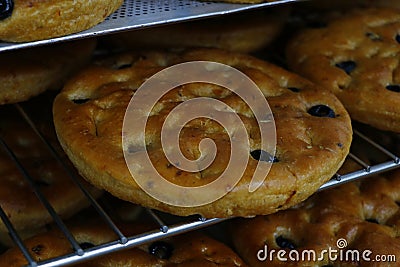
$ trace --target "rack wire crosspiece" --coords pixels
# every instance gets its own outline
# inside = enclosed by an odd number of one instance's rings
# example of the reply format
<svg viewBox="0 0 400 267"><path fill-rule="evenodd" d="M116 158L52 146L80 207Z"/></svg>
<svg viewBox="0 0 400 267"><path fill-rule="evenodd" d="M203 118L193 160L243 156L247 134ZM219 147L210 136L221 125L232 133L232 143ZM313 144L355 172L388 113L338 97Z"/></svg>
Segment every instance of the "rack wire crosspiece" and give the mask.
<svg viewBox="0 0 400 267"><path fill-rule="evenodd" d="M85 250L82 249L66 226L40 191L40 187L36 186L34 180L24 168L13 151L3 139L0 131L0 146L13 161L38 198L48 211L53 218L55 223L65 235L75 252L70 254L41 262L35 262L32 258L28 250L24 245L18 233L15 229L2 208L0 208L0 216L7 229L12 240L19 247L29 264L28 266L39 266L43 267L58 266L62 266L79 262L109 253L151 242L171 236L206 227L225 221L226 219L215 218L207 219L200 216L193 218L188 222L186 218L177 217L179 223L167 224L163 219L156 211L145 209L151 218L159 225L159 228L142 234L128 237L123 235L111 218L98 202L85 188L80 182L73 170L65 163L62 157L36 126L28 113L22 105L15 104L16 113L19 114L21 120L25 121L27 126L27 131L33 131L42 144L63 167L63 169L80 189L89 201L94 209L109 227L114 231L118 238L111 242ZM349 173L337 174L319 189L322 190L345 183L394 169L400 167L400 159L395 153L388 150L358 130L354 130L354 138L363 146L376 151L373 153L381 153L378 157L382 161L371 164L362 159L363 155L358 154L357 149L349 154L348 158L357 163L360 169ZM12 131L14 129L1 129L3 130Z"/></svg>

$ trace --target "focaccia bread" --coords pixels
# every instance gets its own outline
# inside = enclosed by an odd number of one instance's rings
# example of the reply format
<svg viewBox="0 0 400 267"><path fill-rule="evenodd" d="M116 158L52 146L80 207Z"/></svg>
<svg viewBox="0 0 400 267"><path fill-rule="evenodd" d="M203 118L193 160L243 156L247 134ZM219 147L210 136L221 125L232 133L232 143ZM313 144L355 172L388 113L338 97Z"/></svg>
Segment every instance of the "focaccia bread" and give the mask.
<svg viewBox="0 0 400 267"><path fill-rule="evenodd" d="M266 216L261 216L250 219L241 219L233 222L231 232L236 249L245 261L252 266L385 266L396 266L400 255L400 172L397 170L388 174L371 177L361 181L353 182L335 188L320 192L316 194L297 207ZM315 252L315 259L312 254L304 256L304 260L289 260L289 254L291 250L296 250L301 256L304 251ZM269 256L272 250L285 250L286 262L278 259L275 254L270 258ZM328 254L329 249L334 252ZM256 254L261 250L258 258ZM363 257L363 251L367 251Z"/></svg>
<svg viewBox="0 0 400 267"><path fill-rule="evenodd" d="M96 41L92 39L57 44L14 51L0 53L0 105L21 102L39 94L49 89L61 89L64 82L73 74L89 63L96 45Z"/></svg>
<svg viewBox="0 0 400 267"><path fill-rule="evenodd" d="M117 55L99 62L71 79L54 101L53 111L55 126L60 143L80 173L93 184L108 191L115 196L144 206L179 215L201 214L206 217L249 216L259 214L268 214L294 205L310 196L326 181L332 177L341 165L348 153L352 137L351 123L348 114L336 97L326 90L321 90L314 84L281 68L247 55L212 49L195 49L178 53L152 52L134 52ZM199 144L202 139L211 138L217 146L216 158L204 171L188 172L168 162L160 143L160 132L167 115L183 101L203 97L221 101L232 107L232 113L238 114L250 137L249 144L244 156L248 162L238 184L222 198L205 205L188 207L167 204L150 196L142 190L130 174L123 153L148 153L154 168L173 184L183 186L203 186L218 179L228 165L231 146L226 131L218 123L203 117L195 119L184 127L179 138L181 151L189 160L199 159ZM275 120L276 130L276 155L261 150L259 127L253 113L240 97L225 88L198 83L177 87L163 97L148 118L146 133L146 150L137 150L134 138L122 147L122 123L129 102L137 89L147 78L168 66L187 61L214 61L232 66L247 74L259 87L263 97L267 99ZM272 163L271 169L256 191L250 193L249 185L259 160ZM174 195L170 198L180 198L184 196ZM144 117L150 114L139 114ZM153 186L149 180L148 186Z"/></svg>
<svg viewBox="0 0 400 267"><path fill-rule="evenodd" d="M54 148L60 155L65 165L72 171L68 173L52 154L45 144L29 125L16 115L17 111L9 106L2 106L0 110L2 115L0 119L1 138L12 152L16 162L1 146L0 155L0 203L1 207L19 234L24 238L44 230L46 224L52 223L53 219L46 208L36 195L29 181L33 182L38 189L61 218L68 218L90 205L89 201L73 179L73 175L94 198L100 197L102 191L90 185L76 173L60 147L55 146L55 136L50 136L51 131L46 131L46 138L53 141ZM0 242L10 244L8 230L4 224L0 222ZM42 126L43 131L50 126Z"/></svg>
<svg viewBox="0 0 400 267"><path fill-rule="evenodd" d="M115 11L123 2L123 0L95 0L91 1L79 0L61 0L53 1L47 0L43 1L39 0L1 0L0 23L0 40L11 42L23 42L47 39L63 36L88 29L103 21L109 15Z"/></svg>
<svg viewBox="0 0 400 267"><path fill-rule="evenodd" d="M398 66L400 58L400 13L398 9L380 8L371 8L367 9L357 9L336 17L328 23L326 27L310 29L306 29L295 35L288 45L286 58L290 69L319 84L322 88L332 91L341 101L353 119L370 125L382 130L400 132L400 84L400 74Z"/></svg>
<svg viewBox="0 0 400 267"><path fill-rule="evenodd" d="M260 10L231 14L218 17L192 21L176 23L171 25L163 25L150 28L134 30L107 36L103 38L104 43L112 49L147 49L151 48L155 49L166 48L194 48L198 47L217 48L233 51L246 53L259 51L275 40L279 35L285 24L290 10L287 6L265 10Z"/></svg>
<svg viewBox="0 0 400 267"><path fill-rule="evenodd" d="M154 242L137 247L122 251L112 253L72 266L83 266L87 267L96 266L108 267L123 266L129 267L140 266L197 266L201 267L206 266L230 266L232 267L247 266L235 253L234 251L224 244L206 235L199 232L195 232ZM42 261L71 253L73 252L71 245L62 233L57 229L33 237L25 241L25 244L31 253L34 260L38 261ZM94 246L104 244L118 239L114 232L106 226L90 220L88 221L92 223L85 223L75 224L69 227L72 234L82 249L89 249ZM0 266L15 267L23 266L28 263L18 248L13 248L0 255ZM144 233L148 227L136 224L132 224L123 226L124 234L128 236L139 234L141 229Z"/></svg>

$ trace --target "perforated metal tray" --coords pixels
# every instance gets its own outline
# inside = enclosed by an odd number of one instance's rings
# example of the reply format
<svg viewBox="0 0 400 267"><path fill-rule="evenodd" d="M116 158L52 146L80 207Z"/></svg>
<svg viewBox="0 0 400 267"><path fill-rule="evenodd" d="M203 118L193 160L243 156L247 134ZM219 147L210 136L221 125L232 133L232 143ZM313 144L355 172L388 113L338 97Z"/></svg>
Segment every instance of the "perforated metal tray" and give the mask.
<svg viewBox="0 0 400 267"><path fill-rule="evenodd" d="M49 40L18 44L0 43L0 52L64 41L91 37L164 24L213 16L293 2L298 0L285 0L253 5L243 5L203 2L188 0L126 0L121 8L100 24L88 30L83 32ZM28 266L63 266L86 260L94 257L136 246L145 243L220 223L226 219L212 218L208 219L200 217L182 218L176 218L176 222L172 224L165 222L158 212L146 210L160 227L155 230L135 236L124 236L101 205L77 182L77 186L81 188L93 207L106 223L117 234L118 239L103 245L84 250L76 242L64 223L57 215L44 197L27 172L19 163L13 152L2 139L0 133L0 148L7 152L32 186L32 189L53 217L55 222L64 233L74 249L73 253L41 262L35 262L0 206L0 217L6 225L12 239L21 250L28 261ZM355 131L355 139L359 141L359 146L373 150L379 160L371 164L363 160L363 150L353 149L349 157L357 163L360 169L349 173L339 173L319 189L323 190L347 182L366 177L400 167L399 150L386 149L387 147L372 140L363 128ZM34 131L42 144L48 148L59 161L63 164L61 157L51 145L46 141L26 110L23 104L15 106L15 112L21 115L21 120L27 121L27 131ZM74 181L76 178L65 164L65 170Z"/></svg>
<svg viewBox="0 0 400 267"><path fill-rule="evenodd" d="M281 0L257 4L238 4L220 3L190 0L126 0L123 4L117 11L112 14L103 22L90 29L77 33L62 37L45 40L23 43L0 43L0 52L54 43L63 41L80 39L130 30L170 23L203 18L248 10L285 4L293 2L299 2L299 0Z"/></svg>

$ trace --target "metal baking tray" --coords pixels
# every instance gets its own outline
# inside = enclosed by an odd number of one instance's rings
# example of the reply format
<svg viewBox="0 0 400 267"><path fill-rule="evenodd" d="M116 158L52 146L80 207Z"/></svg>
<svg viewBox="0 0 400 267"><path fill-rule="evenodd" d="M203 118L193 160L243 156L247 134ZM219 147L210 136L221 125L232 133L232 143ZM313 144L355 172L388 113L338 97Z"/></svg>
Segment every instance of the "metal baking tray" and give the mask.
<svg viewBox="0 0 400 267"><path fill-rule="evenodd" d="M44 148L48 150L63 167L61 171L66 172L88 199L93 209L99 216L116 234L118 238L111 242L85 250L81 248L69 231L64 221L60 218L40 191L40 187L35 186L33 179L20 163L17 157L3 138L5 131L14 131L14 128L0 129L0 151L3 150L14 162L19 169L21 173L31 186L33 191L52 216L55 223L67 237L74 249L74 253L39 262L35 262L8 218L0 206L0 217L8 229L10 236L14 242L21 250L31 267L36 266L46 267L55 266L63 266L87 260L99 256L151 242L175 235L211 226L222 222L227 219L215 218L204 218L200 216L178 217L139 207L159 226L151 231L132 236L124 236L118 228L104 205L94 199L86 189L80 183L75 173L65 161L65 157L46 139L37 124L39 114L39 120L43 121L43 114L51 115L51 108L52 98L49 98L47 105L39 105L29 106L32 100L25 103L9 106L18 117L18 121L24 122L27 131L33 131L39 142ZM354 139L348 158L358 164L356 170L348 173L338 173L328 182L319 189L324 190L334 186L398 168L400 167L400 135L374 130L364 125L355 124ZM372 156L371 161L365 160L365 155ZM173 220L164 220L172 216ZM37 114L31 114L33 110ZM51 126L51 120L47 123Z"/></svg>
<svg viewBox="0 0 400 267"><path fill-rule="evenodd" d="M92 37L125 31L171 23L222 15L237 12L291 3L292 2L299 2L299 0L281 0L273 1L257 4L238 4L220 3L204 1L186 0L126 0L123 4L117 11L112 14L103 22L87 30L77 33L61 37L45 40L22 43L0 43L0 52L48 44L65 41Z"/></svg>

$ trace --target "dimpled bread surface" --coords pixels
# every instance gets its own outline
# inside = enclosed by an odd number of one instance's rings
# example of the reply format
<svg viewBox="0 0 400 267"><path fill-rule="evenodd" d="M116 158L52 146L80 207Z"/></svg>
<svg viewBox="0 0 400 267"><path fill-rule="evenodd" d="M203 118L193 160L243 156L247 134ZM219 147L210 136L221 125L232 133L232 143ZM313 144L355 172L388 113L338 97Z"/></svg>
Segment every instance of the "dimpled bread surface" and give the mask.
<svg viewBox="0 0 400 267"><path fill-rule="evenodd" d="M400 132L400 72L398 67L400 58L400 13L398 9L392 8L369 8L367 9L355 9L328 22L326 27L310 29L306 29L295 35L288 45L286 58L290 69L318 84L323 88L332 91L341 101L348 111L352 119L368 124L382 130Z"/></svg>
<svg viewBox="0 0 400 267"><path fill-rule="evenodd" d="M6 1L2 1L3 6L7 2L13 2L13 8L1 13L0 26L0 40L11 42L24 42L48 39L62 36L82 31L90 28L103 21L123 3L123 0L94 0L90 1L82 0L59 0L55 1L45 0L10 0Z"/></svg>
<svg viewBox="0 0 400 267"><path fill-rule="evenodd" d="M116 252L77 264L72 266L92 267L97 266L109 267L122 266L128 267L143 266L228 266L236 267L247 266L234 251L224 244L200 232L196 232L165 239L126 250ZM71 245L59 229L54 229L45 233L32 237L24 242L35 261L42 261L71 253L73 253ZM116 234L108 227L92 220L82 223L75 223L69 226L70 231L83 250L109 242L117 239ZM13 248L0 255L0 266L9 267L16 266L23 266L28 263L21 252L18 248ZM128 237L143 232L149 231L149 225L145 226L138 224L132 224L119 226Z"/></svg>
<svg viewBox="0 0 400 267"><path fill-rule="evenodd" d="M177 215L199 214L208 217L250 216L260 214L267 214L290 207L310 196L325 182L331 178L341 165L348 153L352 137L352 131L350 119L346 111L336 97L328 91L321 90L312 83L294 74L266 62L247 55L212 49L196 49L176 53L154 52L139 53L135 52L122 54L100 61L73 78L56 98L53 107L55 128L61 144L80 173L93 184L108 191L115 196L128 201ZM136 147L122 147L122 123L127 106L136 89L150 76L168 66L178 63L198 60L205 60L223 63L234 67L244 72L256 83L268 101L275 119L276 129L276 153L269 173L255 192L249 192L249 184L258 161L250 153L260 148L260 137L256 119L251 111L238 96L223 88L200 83L195 83L176 88L163 97L148 120L146 131L146 148L154 167L169 181L180 186L201 186L214 181L225 169L229 160L230 142L225 130L218 124L207 118L199 118L192 121L183 128L180 138L180 146L186 157L193 159L199 158L198 143L205 138L212 138L216 144L218 152L214 161L206 170L191 173L181 170L170 164L163 153L159 135L166 116L175 107L183 101L201 96L217 99L226 103L240 116L250 136L247 167L237 185L223 197L211 203L196 207L181 207L167 204L148 195L141 189L131 175L124 159L123 150L132 152Z"/></svg>
<svg viewBox="0 0 400 267"><path fill-rule="evenodd" d="M266 216L261 216L246 220L239 220L233 223L232 232L234 243L239 255L252 266L282 266L396 266L400 256L400 172L397 170L389 173L346 184L314 195L297 207ZM257 253L260 249L264 250L264 245L267 245L269 251L284 249L288 254L290 250L297 250L301 256L302 251L314 251L319 260L291 261L284 262L277 259L262 261L257 259ZM346 257L346 250L358 251L360 256L358 262L350 260L351 255ZM326 253L322 254L323 249L328 251L329 247L337 251L333 256L337 256L336 260ZM363 260L362 252L368 250L372 252ZM342 239L346 240L346 243L337 243ZM339 249L344 252L341 259ZM381 262L376 257L382 255ZM235 232L234 229L241 229Z"/></svg>

